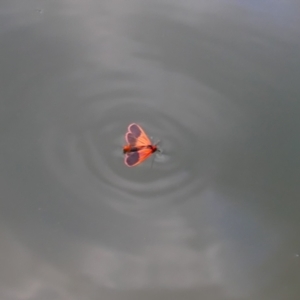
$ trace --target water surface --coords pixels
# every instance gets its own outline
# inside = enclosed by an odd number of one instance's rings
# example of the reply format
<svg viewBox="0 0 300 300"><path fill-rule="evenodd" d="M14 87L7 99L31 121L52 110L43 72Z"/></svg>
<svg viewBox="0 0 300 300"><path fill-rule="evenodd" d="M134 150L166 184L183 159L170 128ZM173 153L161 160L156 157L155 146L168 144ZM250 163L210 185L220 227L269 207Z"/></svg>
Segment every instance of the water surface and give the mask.
<svg viewBox="0 0 300 300"><path fill-rule="evenodd" d="M295 1L168 1L36 1L9 0L0 4L1 98L1 216L0 299L58 299L169 299L298 299L300 290L299 193L299 110L299 77L300 73L299 38L299 4ZM155 155L153 168L150 160L135 168L127 168L123 162L122 147L127 126L134 121L141 124L154 141L159 140L163 153Z"/></svg>

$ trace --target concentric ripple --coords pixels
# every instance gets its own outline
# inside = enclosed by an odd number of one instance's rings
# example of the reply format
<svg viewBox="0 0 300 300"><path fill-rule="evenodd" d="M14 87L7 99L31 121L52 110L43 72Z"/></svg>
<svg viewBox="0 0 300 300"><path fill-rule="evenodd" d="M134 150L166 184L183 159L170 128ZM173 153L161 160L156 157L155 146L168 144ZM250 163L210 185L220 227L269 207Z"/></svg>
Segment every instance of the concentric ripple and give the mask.
<svg viewBox="0 0 300 300"><path fill-rule="evenodd" d="M98 203L105 203L119 212L129 214L146 213L150 210L172 203L180 203L188 200L195 196L212 178L218 153L215 149L214 144L215 140L222 136L222 130L216 128L215 120L211 113L211 101L207 108L205 102L201 105L202 113L199 113L198 105L185 105L184 101L175 103L174 106L141 104L138 97L112 97L109 93L71 109L54 125L50 125L44 138L43 149L47 164L58 180L87 205L94 205ZM159 146L163 153L154 154L153 168L151 168L151 158L136 168L129 168L123 164L122 146L124 142L124 134L130 122L136 122L142 125L154 142L160 140ZM108 97L109 101L104 100Z"/></svg>

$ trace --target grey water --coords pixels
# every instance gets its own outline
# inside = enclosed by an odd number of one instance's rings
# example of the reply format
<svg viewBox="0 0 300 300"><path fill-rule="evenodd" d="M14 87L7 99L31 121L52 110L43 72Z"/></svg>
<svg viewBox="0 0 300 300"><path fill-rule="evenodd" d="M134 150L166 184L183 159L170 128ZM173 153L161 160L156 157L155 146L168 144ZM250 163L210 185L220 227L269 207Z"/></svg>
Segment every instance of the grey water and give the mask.
<svg viewBox="0 0 300 300"><path fill-rule="evenodd" d="M103 0L72 1L20 0L3 0L0 5L0 98L1 108L0 183L1 189L0 212L0 299L5 300L44 300L143 299L263 300L300 299L299 183L300 171L300 100L300 3L290 0L237 1ZM127 125L133 122L138 122L155 141L159 140L162 153L154 154L152 168L150 159L137 167L129 168L123 162L122 148Z"/></svg>

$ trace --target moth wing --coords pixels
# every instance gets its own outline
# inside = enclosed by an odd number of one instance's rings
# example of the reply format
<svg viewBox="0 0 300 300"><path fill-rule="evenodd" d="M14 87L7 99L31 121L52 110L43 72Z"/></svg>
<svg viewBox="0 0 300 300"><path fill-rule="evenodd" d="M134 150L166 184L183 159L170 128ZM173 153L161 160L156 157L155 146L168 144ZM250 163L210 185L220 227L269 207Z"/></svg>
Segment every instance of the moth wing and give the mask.
<svg viewBox="0 0 300 300"><path fill-rule="evenodd" d="M143 129L138 124L134 123L133 123L128 126L128 133L131 133L133 137L137 138L136 139L135 146L146 146L151 145L151 141Z"/></svg>
<svg viewBox="0 0 300 300"><path fill-rule="evenodd" d="M137 139L131 132L127 132L125 135L125 139L127 143L131 146L135 146L137 141Z"/></svg>
<svg viewBox="0 0 300 300"><path fill-rule="evenodd" d="M144 148L140 150L135 152L130 152L125 154L124 162L127 166L131 167L135 166L139 164L145 160L152 154L152 150L148 148Z"/></svg>

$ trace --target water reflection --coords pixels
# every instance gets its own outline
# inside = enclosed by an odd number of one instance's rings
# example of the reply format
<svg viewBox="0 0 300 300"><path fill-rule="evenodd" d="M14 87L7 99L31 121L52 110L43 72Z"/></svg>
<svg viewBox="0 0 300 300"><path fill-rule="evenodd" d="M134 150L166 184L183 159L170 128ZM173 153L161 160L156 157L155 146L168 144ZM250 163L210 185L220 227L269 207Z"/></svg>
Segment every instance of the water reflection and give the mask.
<svg viewBox="0 0 300 300"><path fill-rule="evenodd" d="M3 112L2 159L3 199L1 205L2 231L1 258L3 262L1 299L100 299L138 299L171 297L175 299L292 299L299 290L298 238L296 233L299 226L297 194L299 173L297 165L299 117L297 67L299 52L293 26L276 23L269 14L261 15L233 2L150 2L90 1L82 2L39 3L42 14L33 13L37 8L6 4L9 9L1 10L7 22L1 29L3 37L2 52L5 57L2 96L5 106ZM150 168L151 161L131 170L123 164L122 150L123 136L130 122L139 122L155 140L160 138L163 154L155 157L154 168ZM285 11L294 9L286 5Z"/></svg>

